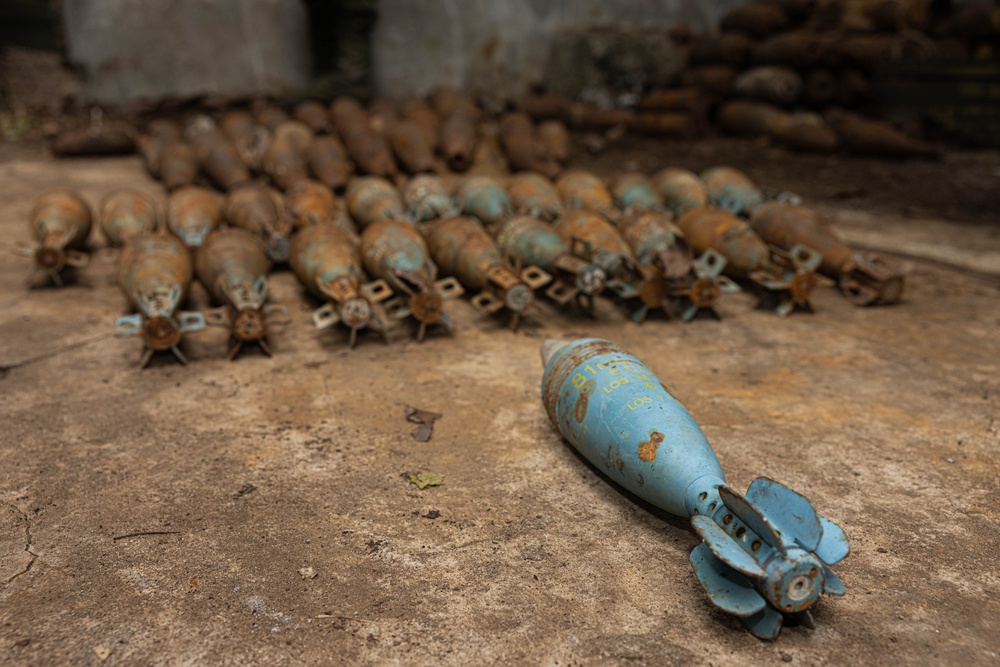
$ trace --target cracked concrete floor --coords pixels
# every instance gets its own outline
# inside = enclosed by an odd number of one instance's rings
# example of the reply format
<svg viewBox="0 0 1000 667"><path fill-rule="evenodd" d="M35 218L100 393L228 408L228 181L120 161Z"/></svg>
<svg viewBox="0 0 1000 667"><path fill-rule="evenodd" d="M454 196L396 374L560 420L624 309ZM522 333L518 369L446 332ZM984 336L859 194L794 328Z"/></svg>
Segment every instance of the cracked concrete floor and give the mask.
<svg viewBox="0 0 1000 667"><path fill-rule="evenodd" d="M140 372L138 342L111 336L111 323L126 307L113 282L114 252L100 248L74 287L25 290L27 264L10 253L23 239L32 198L45 189L71 185L95 203L112 188L130 186L158 192L134 158L57 162L29 153L0 161L0 416L0 664L378 664L713 665L1000 664L997 497L1000 468L1000 232L995 221L955 222L924 206L917 221L888 198L859 203L808 191L809 158L781 157L807 197L836 215L839 230L865 244L899 248L909 281L906 303L894 308L858 310L830 290L817 295L818 313L779 319L738 294L721 304L722 321L629 323L609 305L592 322L542 305L516 335L459 302L451 308L460 331L416 345L397 331L389 347L368 336L350 351L339 334L313 331L299 287L287 272L274 275L273 300L288 307L290 323L273 332L273 359L250 351L235 362L225 361L225 336L214 332L188 337L189 367L162 358ZM637 503L583 462L552 430L539 401L539 345L546 336L610 337L635 353L669 382L705 430L737 490L761 474L786 482L847 530L853 553L836 568L849 592L818 606L816 629L786 628L776 642L759 642L708 603L687 562L696 539L684 523ZM997 154L911 169L996 181ZM416 443L403 413L406 403L443 414L429 442ZM418 470L442 473L445 484L420 491L400 475ZM774 189L775 162L754 162L748 153L743 168ZM925 259L945 247L949 258L975 257L974 272ZM883 168L911 174L910 164L882 163Z"/></svg>

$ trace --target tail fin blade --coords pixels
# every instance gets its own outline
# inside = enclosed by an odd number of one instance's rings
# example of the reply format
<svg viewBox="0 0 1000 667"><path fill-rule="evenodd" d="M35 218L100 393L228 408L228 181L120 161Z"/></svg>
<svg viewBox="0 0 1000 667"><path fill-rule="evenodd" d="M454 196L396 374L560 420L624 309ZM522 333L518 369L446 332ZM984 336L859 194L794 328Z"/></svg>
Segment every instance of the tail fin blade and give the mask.
<svg viewBox="0 0 1000 667"><path fill-rule="evenodd" d="M714 604L728 613L741 617L750 617L767 609L767 603L745 576L732 569L716 557L704 542L691 552L690 561L701 584Z"/></svg>

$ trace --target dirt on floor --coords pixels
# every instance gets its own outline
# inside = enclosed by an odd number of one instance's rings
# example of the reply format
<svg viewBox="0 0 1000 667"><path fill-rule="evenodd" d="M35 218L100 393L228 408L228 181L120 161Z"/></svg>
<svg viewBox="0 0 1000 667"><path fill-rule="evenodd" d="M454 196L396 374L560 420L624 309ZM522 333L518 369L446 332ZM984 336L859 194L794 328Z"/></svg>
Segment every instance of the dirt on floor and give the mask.
<svg viewBox="0 0 1000 667"><path fill-rule="evenodd" d="M771 191L793 190L834 217L838 231L884 254L907 274L906 301L896 307L859 309L828 288L816 295L816 313L782 317L756 309L748 293L725 297L718 320L702 317L687 325L653 317L641 327L604 302L593 320L540 303L517 333L460 301L449 305L459 331L418 344L400 327L387 345L371 334L348 350L343 331L316 332L295 276L281 269L272 278L272 300L288 310L271 335L272 359L250 349L234 362L226 361L226 334L216 329L187 337L188 367L166 356L139 370L140 342L112 336L112 322L128 308L114 281L115 251L98 246L76 285L26 289L28 262L11 254L27 237L26 219L34 197L51 187L75 187L94 205L113 188L132 187L159 194L136 158L53 162L39 150L0 151L0 436L0 664L240 664L849 665L1000 665L1000 336L1000 152L952 153L939 163L793 155L739 141L672 143L629 139L594 157L579 151L576 161L606 175L614 169L735 163ZM545 338L585 336L613 339L641 358L670 385L702 426L737 491L761 474L786 482L847 531L853 552L835 568L848 593L818 605L815 630L788 626L775 642L758 641L708 601L687 560L698 539L684 520L665 515L615 487L558 436L541 406L539 346ZM427 443L414 440L407 405L443 414ZM443 474L443 485L418 489L407 477L420 472ZM203 290L193 290L193 307L208 304Z"/></svg>

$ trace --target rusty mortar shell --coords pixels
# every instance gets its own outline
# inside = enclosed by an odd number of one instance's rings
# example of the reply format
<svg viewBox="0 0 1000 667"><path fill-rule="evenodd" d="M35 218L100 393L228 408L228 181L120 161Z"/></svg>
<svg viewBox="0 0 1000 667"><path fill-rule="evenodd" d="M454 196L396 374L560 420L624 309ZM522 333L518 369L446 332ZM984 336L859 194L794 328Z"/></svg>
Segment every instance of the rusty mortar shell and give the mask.
<svg viewBox="0 0 1000 667"><path fill-rule="evenodd" d="M727 260L726 273L749 280L764 290L758 307L773 306L780 315L786 316L798 306L811 311L811 294L821 282L815 271L821 260L820 253L806 246L798 245L786 252L767 244L746 222L722 209L707 207L690 210L677 221L693 249L699 252L715 250Z"/></svg>
<svg viewBox="0 0 1000 667"><path fill-rule="evenodd" d="M750 100L731 100L726 102L721 106L717 115L717 122L726 131L733 134L748 136L773 136L790 120L790 114L767 103Z"/></svg>
<svg viewBox="0 0 1000 667"><path fill-rule="evenodd" d="M289 120L289 114L282 108L273 104L266 103L255 108L253 111L254 119L269 132L272 132L283 123Z"/></svg>
<svg viewBox="0 0 1000 667"><path fill-rule="evenodd" d="M227 314L220 318L220 322L229 326L232 344L229 354L229 359L234 359L246 342L256 342L265 354L272 356L266 341L268 326L265 304L267 293L267 274L271 266L260 238L247 230L238 228L222 228L210 234L195 256L195 271L199 280L212 296L216 303L227 307Z"/></svg>
<svg viewBox="0 0 1000 667"><path fill-rule="evenodd" d="M404 187L402 196L408 219L416 223L428 221L439 218L449 218L458 215L459 211L445 183L439 176L423 174L413 177Z"/></svg>
<svg viewBox="0 0 1000 667"><path fill-rule="evenodd" d="M940 147L908 136L882 121L872 119L840 109L831 109L824 114L824 118L840 137L845 147L853 153L899 157L938 157L942 154Z"/></svg>
<svg viewBox="0 0 1000 667"><path fill-rule="evenodd" d="M53 137L50 146L51 153L58 157L102 156L131 154L136 151L135 130L131 126L113 122L94 125L80 129L62 131Z"/></svg>
<svg viewBox="0 0 1000 667"><path fill-rule="evenodd" d="M457 113L446 117L441 126L440 139L440 150L450 168L458 172L468 171L474 160L477 143L477 132L475 120L466 114Z"/></svg>
<svg viewBox="0 0 1000 667"><path fill-rule="evenodd" d="M366 283L358 243L354 238L343 230L332 225L311 225L301 229L293 236L291 252L291 265L297 277L311 294L327 301L325 305L313 313L314 324L321 330L342 323L350 330L350 346L356 345L358 330L368 327L385 335L386 323L379 303L393 295L390 287L382 280Z"/></svg>
<svg viewBox="0 0 1000 667"><path fill-rule="evenodd" d="M737 6L727 12L720 21L719 26L722 31L743 33L753 38L760 39L784 29L789 25L789 18L780 4L763 2Z"/></svg>
<svg viewBox="0 0 1000 667"><path fill-rule="evenodd" d="M422 235L410 222L402 220L381 220L367 227L361 235L361 252L365 269L372 277L384 280L398 297L397 303L387 302L393 320L412 316L419 324L417 335L418 342L423 340L429 325L440 324L450 331L454 331L454 324L443 310L444 301L461 295L465 291L454 277L436 281L437 268L430 257L430 252Z"/></svg>
<svg viewBox="0 0 1000 667"><path fill-rule="evenodd" d="M278 126L262 158L262 169L280 189L287 190L299 181L307 179L309 174L306 158L306 153L313 138L312 130L303 123L296 121L287 121Z"/></svg>
<svg viewBox="0 0 1000 667"><path fill-rule="evenodd" d="M513 206L518 212L547 221L553 220L562 212L562 204L557 191L551 180L541 174L533 172L520 172L509 177L507 181L507 191Z"/></svg>
<svg viewBox="0 0 1000 667"><path fill-rule="evenodd" d="M474 216L488 227L498 224L513 212L513 205L506 191L498 180L489 176L477 176L463 176L456 189L455 200L464 215Z"/></svg>
<svg viewBox="0 0 1000 667"><path fill-rule="evenodd" d="M332 125L329 113L325 105L315 100L306 100L296 106L293 112L293 116L296 120L305 124L314 134L328 134L332 129Z"/></svg>
<svg viewBox="0 0 1000 667"><path fill-rule="evenodd" d="M677 215L681 214L691 209L707 205L707 193L705 184L698 175L688 170L677 168L666 168L653 175L652 180L654 186L663 198L665 205Z"/></svg>
<svg viewBox="0 0 1000 667"><path fill-rule="evenodd" d="M763 202L763 194L748 176L739 170L725 165L708 168L699 175L705 184L709 203L737 214L742 213L749 213Z"/></svg>
<svg viewBox="0 0 1000 667"><path fill-rule="evenodd" d="M803 89L803 79L794 69L782 66L757 66L744 71L739 76L734 85L734 91L736 95L760 100L783 106L792 105L800 99Z"/></svg>
<svg viewBox="0 0 1000 667"><path fill-rule="evenodd" d="M213 132L200 136L192 142L200 167L205 174L225 192L248 182L252 179L248 169L242 159L234 144L216 128Z"/></svg>
<svg viewBox="0 0 1000 667"><path fill-rule="evenodd" d="M782 202L775 201L763 204L754 211L750 223L753 229L767 242L788 252L797 246L805 246L819 252L822 259L818 270L826 275L839 280L842 288L858 305L890 304L898 302L902 296L904 285L904 277L877 260L859 255L841 241L814 210Z"/></svg>
<svg viewBox="0 0 1000 667"><path fill-rule="evenodd" d="M93 219L89 205L77 193L61 190L42 194L34 203L29 220L32 242L21 250L22 254L33 257L34 265L28 276L29 285L38 274L46 274L57 286L62 286L61 272L67 267L80 268L87 265L89 258L83 251L91 231Z"/></svg>
<svg viewBox="0 0 1000 667"><path fill-rule="evenodd" d="M639 133L657 136L669 137L688 138L696 136L701 132L700 120L692 114L687 112L648 112L644 111L636 114L629 128Z"/></svg>
<svg viewBox="0 0 1000 667"><path fill-rule="evenodd" d="M137 146L146 168L150 175L155 178L160 178L160 166L164 150L168 144L182 141L180 127L175 121L164 119L154 119L149 124L145 132L138 137Z"/></svg>
<svg viewBox="0 0 1000 667"><path fill-rule="evenodd" d="M606 286L607 278L602 268L572 253L569 243L565 240L549 225L535 217L528 215L510 218L501 224L496 235L498 246L503 254L521 266L537 266L556 278L545 295L562 306L575 298L582 310L593 312L593 298L601 294Z"/></svg>
<svg viewBox="0 0 1000 667"><path fill-rule="evenodd" d="M666 279L679 280L687 277L692 269L692 254L680 230L674 223L671 215L660 211L637 209L626 212L617 223L617 227L633 252L638 264L654 265Z"/></svg>
<svg viewBox="0 0 1000 667"><path fill-rule="evenodd" d="M404 219L406 215L404 203L397 188L385 179L371 176L354 178L348 186L346 196L348 211L351 217L362 230L369 225L380 220L393 219Z"/></svg>
<svg viewBox="0 0 1000 667"><path fill-rule="evenodd" d="M166 228L183 242L189 248L200 246L208 235L222 223L222 208L218 196L214 191L198 186L187 186L171 192L167 200Z"/></svg>
<svg viewBox="0 0 1000 667"><path fill-rule="evenodd" d="M796 29L775 34L756 44L751 54L751 63L759 65L781 65L802 70L814 67L822 61L835 40L834 36L803 29Z"/></svg>
<svg viewBox="0 0 1000 667"><path fill-rule="evenodd" d="M385 98L376 98L368 104L366 113L367 117L367 123L370 129L387 141L389 140L389 133L393 125L399 121L399 114L394 103Z"/></svg>
<svg viewBox="0 0 1000 667"><path fill-rule="evenodd" d="M205 328L204 316L197 312L179 312L178 309L186 294L193 276L193 267L189 250L175 237L161 232L143 234L130 238L120 254L117 269L118 283L137 314L117 318L115 327L118 335L136 335L142 337L145 347L140 365L145 368L155 351L171 350L181 363L187 363L178 346L184 334Z"/></svg>
<svg viewBox="0 0 1000 667"><path fill-rule="evenodd" d="M435 111L443 117L459 114L478 121L482 113L475 101L469 96L455 88L445 86L441 86L432 91L429 100Z"/></svg>
<svg viewBox="0 0 1000 667"><path fill-rule="evenodd" d="M285 195L285 207L292 217L293 225L296 229L316 224L337 226L349 236L356 237L356 231L353 223L348 217L343 208L342 204L328 187L318 181L310 180L303 180L296 183Z"/></svg>
<svg viewBox="0 0 1000 667"><path fill-rule="evenodd" d="M549 159L554 161L559 165L563 165L569 160L571 143L571 135L565 123L557 119L550 119L540 122L537 126L537 134Z"/></svg>
<svg viewBox="0 0 1000 667"><path fill-rule="evenodd" d="M426 101L416 97L411 97L399 105L399 114L403 118L422 127L426 136L431 141L431 145L436 151L440 141L441 127L441 117Z"/></svg>
<svg viewBox="0 0 1000 667"><path fill-rule="evenodd" d="M330 116L336 129L341 135L350 128L357 125L368 126L368 117L367 113L359 102L355 99L348 96L340 97L333 101L330 107Z"/></svg>
<svg viewBox="0 0 1000 667"><path fill-rule="evenodd" d="M393 151L404 170L411 174L417 174L435 171L434 148L424 129L415 123L404 120L397 120L388 127L387 136Z"/></svg>
<svg viewBox="0 0 1000 667"><path fill-rule="evenodd" d="M551 177L555 176L560 169L558 164L549 158L546 149L539 136L530 117L522 112L512 112L504 116L500 122L500 140L511 171L531 170L540 172Z"/></svg>
<svg viewBox="0 0 1000 667"><path fill-rule="evenodd" d="M276 263L284 263L288 261L290 248L290 238L293 228L291 215L285 207L278 193L260 184L252 183L233 190L228 193L225 203L225 217L230 225L247 231L265 244L264 251L269 260Z"/></svg>
<svg viewBox="0 0 1000 667"><path fill-rule="evenodd" d="M702 116L706 113L709 104L705 92L695 87L656 89L646 94L639 103L639 110L644 111L677 112L685 112Z"/></svg>
<svg viewBox="0 0 1000 667"><path fill-rule="evenodd" d="M187 142L173 142L164 147L161 158L159 171L161 179L166 189L171 192L193 184L199 173L199 164L193 148Z"/></svg>
<svg viewBox="0 0 1000 667"><path fill-rule="evenodd" d="M331 115L338 133L359 171L376 176L394 176L397 172L396 165L386 141L370 127L367 114L357 101L350 98L338 98L331 107Z"/></svg>
<svg viewBox="0 0 1000 667"><path fill-rule="evenodd" d="M511 312L511 327L516 328L522 314L534 300L533 290L552 279L536 266L523 268L520 276L506 263L496 243L478 220L463 215L427 225L423 230L432 258L444 274L456 277L466 290L479 292L472 300L473 306L482 311L492 313L504 308Z"/></svg>
<svg viewBox="0 0 1000 667"><path fill-rule="evenodd" d="M583 209L595 212L612 218L617 216L619 211L615 208L612 195L601 180L591 173L581 170L567 170L561 174L555 182L555 187L566 209Z"/></svg>
<svg viewBox="0 0 1000 667"><path fill-rule="evenodd" d="M315 179L326 185L336 193L342 193L346 187L351 175L352 167L348 157L347 151L339 139L331 135L317 135L312 140L306 152L306 161L310 171Z"/></svg>
<svg viewBox="0 0 1000 667"><path fill-rule="evenodd" d="M244 163L250 171L256 173L261 171L263 156L270 142L270 134L268 130L257 122L250 113L244 110L232 110L222 116L219 125L223 133L233 144Z"/></svg>
<svg viewBox="0 0 1000 667"><path fill-rule="evenodd" d="M615 178L612 185L611 190L614 200L620 210L663 210L665 207L662 195L657 190L648 176L640 172L627 172Z"/></svg>
<svg viewBox="0 0 1000 667"><path fill-rule="evenodd" d="M608 284L613 290L618 283L632 283L635 279L635 259L630 247L613 224L601 215L589 210L571 210L563 213L554 224L555 231L573 248L580 247L585 249L578 253L575 249L573 254L578 254L599 266L614 284Z"/></svg>
<svg viewBox="0 0 1000 667"><path fill-rule="evenodd" d="M100 220L101 228L110 246L121 247L128 239L140 234L156 231L158 221L158 211L157 202L149 195L132 190L118 190L107 195L102 202Z"/></svg>
<svg viewBox="0 0 1000 667"><path fill-rule="evenodd" d="M625 108L603 109L590 104L574 103L571 109L569 125L576 129L602 131L618 127L630 127L634 121L636 115L634 110Z"/></svg>

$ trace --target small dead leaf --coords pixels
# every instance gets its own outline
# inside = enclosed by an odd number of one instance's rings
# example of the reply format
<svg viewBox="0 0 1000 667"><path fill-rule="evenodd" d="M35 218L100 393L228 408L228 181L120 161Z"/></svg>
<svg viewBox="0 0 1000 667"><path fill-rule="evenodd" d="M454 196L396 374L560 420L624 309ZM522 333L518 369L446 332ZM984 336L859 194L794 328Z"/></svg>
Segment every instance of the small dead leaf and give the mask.
<svg viewBox="0 0 1000 667"><path fill-rule="evenodd" d="M196 577L192 577L189 582L190 587L196 587L198 584L198 578Z"/></svg>
<svg viewBox="0 0 1000 667"><path fill-rule="evenodd" d="M307 580L316 578L318 574L313 567L306 567L298 570L298 572L303 579Z"/></svg>
<svg viewBox="0 0 1000 667"><path fill-rule="evenodd" d="M417 473L409 473L408 477L409 481L422 490L430 486L439 486L443 484L445 475L431 472L419 472Z"/></svg>
<svg viewBox="0 0 1000 667"><path fill-rule="evenodd" d="M93 647L93 651L101 662L105 661L111 654L111 650L108 649L102 645L98 645Z"/></svg>

